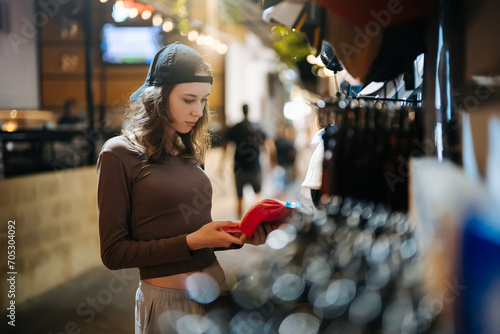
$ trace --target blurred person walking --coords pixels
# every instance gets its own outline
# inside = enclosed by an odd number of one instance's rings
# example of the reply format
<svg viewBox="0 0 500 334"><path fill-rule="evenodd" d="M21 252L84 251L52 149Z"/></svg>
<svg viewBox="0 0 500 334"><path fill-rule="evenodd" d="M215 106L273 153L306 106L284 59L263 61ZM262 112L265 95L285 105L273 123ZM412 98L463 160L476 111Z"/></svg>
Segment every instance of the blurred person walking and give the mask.
<svg viewBox="0 0 500 334"><path fill-rule="evenodd" d="M250 184L259 200L262 184L262 170L260 162L260 153L262 146L268 152L271 169L273 169L276 163L276 149L273 140L268 137L259 123L250 122L248 117L249 107L245 103L242 107L244 118L241 122L228 129L223 147L225 153L229 141L235 143L234 166L234 171L237 196L237 215L241 219L243 211L243 190L245 185Z"/></svg>
<svg viewBox="0 0 500 334"><path fill-rule="evenodd" d="M293 140L293 128L289 125L281 125L278 129L274 143L276 148L277 166L273 171L274 181L274 189L278 194L278 198L282 198L295 178L296 176L295 161L297 152Z"/></svg>

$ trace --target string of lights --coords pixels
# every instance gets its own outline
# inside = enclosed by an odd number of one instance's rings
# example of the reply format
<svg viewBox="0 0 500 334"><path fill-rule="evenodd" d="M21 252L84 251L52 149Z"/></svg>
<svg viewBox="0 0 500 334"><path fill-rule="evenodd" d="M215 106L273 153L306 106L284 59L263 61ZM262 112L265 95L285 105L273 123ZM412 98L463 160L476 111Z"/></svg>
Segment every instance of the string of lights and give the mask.
<svg viewBox="0 0 500 334"><path fill-rule="evenodd" d="M173 31L177 28L172 17L164 17L153 5L140 3L133 0L116 0L113 6L112 16L114 21L118 23L124 22L128 19L134 19L139 16L146 21L151 19L153 26L161 26L163 31L167 33ZM189 41L194 42L198 45L208 47L222 55L227 53L228 49L228 45L209 34L203 33L195 29L190 29L189 33L179 29L177 29L180 34L187 37ZM181 6L179 10L183 17L187 16L187 10L185 6ZM103 4L108 2L108 0L98 0Z"/></svg>

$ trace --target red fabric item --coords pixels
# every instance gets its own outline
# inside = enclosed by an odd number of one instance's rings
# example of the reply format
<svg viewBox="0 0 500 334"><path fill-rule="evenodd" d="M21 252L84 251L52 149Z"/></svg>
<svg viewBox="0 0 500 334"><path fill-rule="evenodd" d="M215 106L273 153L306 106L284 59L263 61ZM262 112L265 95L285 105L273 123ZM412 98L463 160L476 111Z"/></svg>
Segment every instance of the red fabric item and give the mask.
<svg viewBox="0 0 500 334"><path fill-rule="evenodd" d="M339 0L315 0L326 9L334 14L354 23L363 26L372 21L387 26L409 21L428 14L432 8L434 0L357 0L353 1Z"/></svg>
<svg viewBox="0 0 500 334"><path fill-rule="evenodd" d="M252 237L257 226L263 222L269 222L274 225L278 226L287 221L287 219L291 214L292 208L286 207L286 202L272 199L263 199L252 206L245 214L240 223L239 227L233 228L223 228L223 230L229 233L242 232L248 237Z"/></svg>

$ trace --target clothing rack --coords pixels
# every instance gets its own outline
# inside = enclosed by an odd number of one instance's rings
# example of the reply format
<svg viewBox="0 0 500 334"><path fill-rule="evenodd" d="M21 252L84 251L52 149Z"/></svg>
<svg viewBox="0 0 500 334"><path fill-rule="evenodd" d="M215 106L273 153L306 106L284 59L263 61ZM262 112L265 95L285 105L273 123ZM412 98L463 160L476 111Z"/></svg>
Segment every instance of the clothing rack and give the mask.
<svg viewBox="0 0 500 334"><path fill-rule="evenodd" d="M394 98L386 98L375 96L358 96L354 99L360 100L373 101L395 102L407 103L415 105L423 102L421 101L423 100L404 99Z"/></svg>
<svg viewBox="0 0 500 334"><path fill-rule="evenodd" d="M423 140L423 123L421 109L412 105L421 102L416 100L412 100L372 97L360 98L348 98L325 101L324 107L319 110L320 122L325 128L323 139L325 153L323 163L323 176L321 194L330 196L337 195L344 197L350 197L364 201L384 204L396 211L408 211L408 196L409 160L411 156L424 155ZM397 105L401 102L413 102L405 105Z"/></svg>
<svg viewBox="0 0 500 334"><path fill-rule="evenodd" d="M342 99L345 100L360 100L381 101L402 102L420 103L423 101L419 100L407 99L385 98L376 96L356 96L358 97L346 98ZM326 105L331 104L336 102L330 101L325 101Z"/></svg>

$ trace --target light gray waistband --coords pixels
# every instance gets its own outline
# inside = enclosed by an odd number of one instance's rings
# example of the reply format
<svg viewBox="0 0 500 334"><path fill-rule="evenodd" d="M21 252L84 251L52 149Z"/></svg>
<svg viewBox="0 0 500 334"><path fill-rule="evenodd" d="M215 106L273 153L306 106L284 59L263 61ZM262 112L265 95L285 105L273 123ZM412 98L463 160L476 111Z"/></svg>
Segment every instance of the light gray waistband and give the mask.
<svg viewBox="0 0 500 334"><path fill-rule="evenodd" d="M168 298L168 300L180 300L178 301L187 300L191 300L188 294L185 290L172 289L163 287L155 286L144 281L140 279L139 284L139 288L146 294L150 293L157 297L163 298Z"/></svg>

